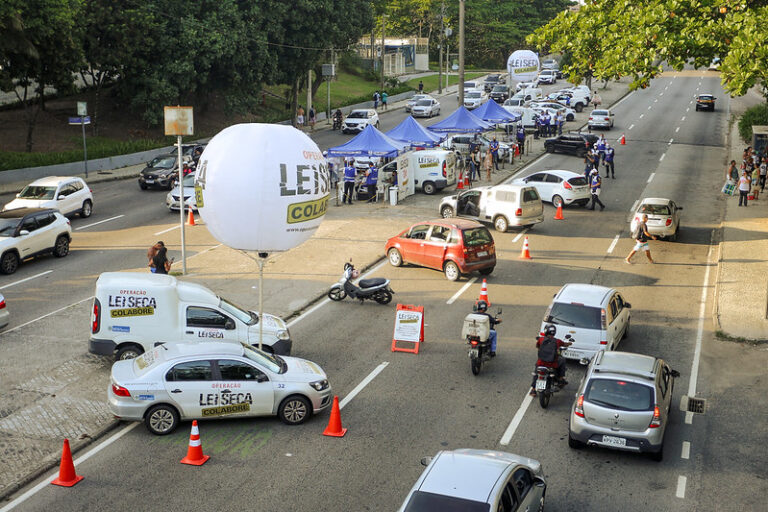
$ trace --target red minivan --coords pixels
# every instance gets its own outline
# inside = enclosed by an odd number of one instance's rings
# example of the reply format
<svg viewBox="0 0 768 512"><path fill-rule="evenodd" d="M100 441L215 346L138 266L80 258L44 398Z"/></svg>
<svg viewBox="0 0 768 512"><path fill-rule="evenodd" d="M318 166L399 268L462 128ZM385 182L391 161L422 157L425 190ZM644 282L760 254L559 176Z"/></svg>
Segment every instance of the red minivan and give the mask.
<svg viewBox="0 0 768 512"><path fill-rule="evenodd" d="M422 222L414 225L387 241L385 250L390 263L396 267L408 263L444 271L446 278L451 281L455 281L463 274L478 270L482 276L491 274L496 264L495 245L490 231L480 223L465 219L450 218Z"/></svg>

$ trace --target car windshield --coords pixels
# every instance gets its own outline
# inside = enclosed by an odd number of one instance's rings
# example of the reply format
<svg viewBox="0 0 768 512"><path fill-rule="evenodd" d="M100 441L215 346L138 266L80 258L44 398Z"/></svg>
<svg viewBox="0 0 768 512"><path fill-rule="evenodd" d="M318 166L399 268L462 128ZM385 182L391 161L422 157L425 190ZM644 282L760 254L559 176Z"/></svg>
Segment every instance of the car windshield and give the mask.
<svg viewBox="0 0 768 512"><path fill-rule="evenodd" d="M414 95L410 100L416 102L423 99L425 99L428 97L426 95Z"/></svg>
<svg viewBox="0 0 768 512"><path fill-rule="evenodd" d="M367 112L365 111L352 111L348 116L348 118L366 118L367 116Z"/></svg>
<svg viewBox="0 0 768 512"><path fill-rule="evenodd" d="M56 191L58 187L42 186L36 186L28 185L19 193L19 198L28 199L48 200L53 199Z"/></svg>
<svg viewBox="0 0 768 512"><path fill-rule="evenodd" d="M468 92L464 95L468 98L479 98L481 97L481 93L479 92Z"/></svg>
<svg viewBox="0 0 768 512"><path fill-rule="evenodd" d="M576 177L566 180L573 186L586 186L587 182L585 178L583 177Z"/></svg>
<svg viewBox="0 0 768 512"><path fill-rule="evenodd" d="M465 499L457 497L441 495L422 491L415 491L412 495L404 509L405 512L487 512L491 509L489 504Z"/></svg>
<svg viewBox="0 0 768 512"><path fill-rule="evenodd" d="M470 247L479 246L491 243L493 243L493 239L489 231L485 227L469 228L462 231L465 246Z"/></svg>
<svg viewBox="0 0 768 512"><path fill-rule="evenodd" d="M591 379L585 390L584 400L594 404L614 409L629 411L645 411L652 410L654 406L653 391L651 387L627 381L608 379Z"/></svg>
<svg viewBox="0 0 768 512"><path fill-rule="evenodd" d="M713 99L713 96L709 95L700 95L699 98L699 100L703 100L708 101Z"/></svg>
<svg viewBox="0 0 768 512"><path fill-rule="evenodd" d="M431 104L431 100L419 100L416 104L416 106L430 106Z"/></svg>
<svg viewBox="0 0 768 512"><path fill-rule="evenodd" d="M651 204L643 204L639 209L639 213L643 214L656 215L670 215L670 210L667 205Z"/></svg>
<svg viewBox="0 0 768 512"><path fill-rule="evenodd" d="M156 157L151 161L149 166L155 168L171 169L171 168L175 167L176 157L170 156L163 157Z"/></svg>
<svg viewBox="0 0 768 512"><path fill-rule="evenodd" d="M586 306L578 304L559 303L555 302L552 306L549 316L545 317L545 322L549 322L572 327L591 329L601 329L601 312L600 308Z"/></svg>
<svg viewBox="0 0 768 512"><path fill-rule="evenodd" d="M5 237L9 237L13 235L21 220L20 218L0 218L0 236Z"/></svg>
<svg viewBox="0 0 768 512"><path fill-rule="evenodd" d="M253 325L258 323L258 317L245 309L225 299L220 298L220 307L228 313L234 316L242 322L248 325Z"/></svg>
<svg viewBox="0 0 768 512"><path fill-rule="evenodd" d="M594 115L602 116L606 116L608 115L608 111L604 110L593 110L592 113Z"/></svg>
<svg viewBox="0 0 768 512"><path fill-rule="evenodd" d="M183 186L186 187L194 187L195 178L195 174L189 174L183 178Z"/></svg>
<svg viewBox="0 0 768 512"><path fill-rule="evenodd" d="M496 85L495 87L494 85L492 92L505 92L507 91L507 87L502 85Z"/></svg>
<svg viewBox="0 0 768 512"><path fill-rule="evenodd" d="M271 371L279 374L284 373L287 369L287 365L283 359L276 355L268 353L257 348L241 342L241 344L244 350L244 356L249 359L267 368Z"/></svg>

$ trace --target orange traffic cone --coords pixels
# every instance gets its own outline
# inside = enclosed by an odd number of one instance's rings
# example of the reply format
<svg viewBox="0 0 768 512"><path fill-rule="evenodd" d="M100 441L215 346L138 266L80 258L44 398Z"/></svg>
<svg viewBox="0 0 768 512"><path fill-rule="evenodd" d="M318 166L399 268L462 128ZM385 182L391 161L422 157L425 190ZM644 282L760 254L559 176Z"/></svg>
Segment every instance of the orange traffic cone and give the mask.
<svg viewBox="0 0 768 512"><path fill-rule="evenodd" d="M340 416L340 412L338 396L334 396L330 419L327 427L323 433L324 436L342 437L346 434L347 430L346 428L342 428L342 424Z"/></svg>
<svg viewBox="0 0 768 512"><path fill-rule="evenodd" d="M203 454L197 421L193 420L190 437L187 455L179 462L186 464L200 466L209 460L210 456Z"/></svg>
<svg viewBox="0 0 768 512"><path fill-rule="evenodd" d="M466 173L464 176L464 186L466 187L470 187L471 185L469 178L469 173Z"/></svg>
<svg viewBox="0 0 768 512"><path fill-rule="evenodd" d="M189 226L195 226L195 221L193 212L190 207L187 223L185 223Z"/></svg>
<svg viewBox="0 0 768 512"><path fill-rule="evenodd" d="M76 474L70 448L68 439L65 438L63 444L62 459L61 457L59 476L50 483L52 484L67 487L72 487L85 477Z"/></svg>
<svg viewBox="0 0 768 512"><path fill-rule="evenodd" d="M524 240L524 242L521 254L520 259L532 259L530 254L529 247L528 237L526 236Z"/></svg>
<svg viewBox="0 0 768 512"><path fill-rule="evenodd" d="M456 187L457 190L463 190L464 188L464 183L463 172L464 171L460 172L458 181Z"/></svg>
<svg viewBox="0 0 768 512"><path fill-rule="evenodd" d="M487 289L487 284L486 279L483 279L482 285L480 293L478 300L476 303L480 301L485 301L488 307L492 306L488 296Z"/></svg>
<svg viewBox="0 0 768 512"><path fill-rule="evenodd" d="M557 207L556 213L554 217L555 220L564 220L563 214L562 211L562 205L561 205Z"/></svg>
<svg viewBox="0 0 768 512"><path fill-rule="evenodd" d="M620 144L622 145L626 145L626 139L624 134L623 133L620 139Z"/></svg>

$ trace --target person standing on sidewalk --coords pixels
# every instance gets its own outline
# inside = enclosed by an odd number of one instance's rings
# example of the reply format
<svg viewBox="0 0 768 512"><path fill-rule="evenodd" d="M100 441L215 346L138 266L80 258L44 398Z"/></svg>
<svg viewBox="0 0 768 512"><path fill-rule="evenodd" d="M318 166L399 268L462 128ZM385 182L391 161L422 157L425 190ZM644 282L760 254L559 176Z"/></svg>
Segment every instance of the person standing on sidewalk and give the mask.
<svg viewBox="0 0 768 512"><path fill-rule="evenodd" d="M606 143L605 150L604 158L605 170L605 176L606 178L610 175L612 179L615 179L614 164L614 156L615 150L610 145Z"/></svg>
<svg viewBox="0 0 768 512"><path fill-rule="evenodd" d="M297 127L302 130L304 123L304 111L303 107L299 104L297 111Z"/></svg>
<svg viewBox="0 0 768 512"><path fill-rule="evenodd" d="M768 172L768 157L763 157L762 161L759 168L759 184L761 192L764 191L766 180L766 176Z"/></svg>
<svg viewBox="0 0 768 512"><path fill-rule="evenodd" d="M154 266L154 258L158 253L160 249L165 247L163 241L159 241L149 248L147 252L148 262L148 266L153 274L157 272Z"/></svg>
<svg viewBox="0 0 768 512"><path fill-rule="evenodd" d="M739 178L739 173L736 162L735 160L731 160L730 164L726 170L726 174L725 177L726 181L731 180L735 183L737 183Z"/></svg>
<svg viewBox="0 0 768 512"><path fill-rule="evenodd" d="M525 144L525 140L526 136L524 128L521 123L518 127L516 135L517 141L519 148L520 156L524 155Z"/></svg>
<svg viewBox="0 0 768 512"><path fill-rule="evenodd" d="M375 111L376 110L378 110L378 105L380 97L379 92L377 91L375 91L372 97L373 102Z"/></svg>
<svg viewBox="0 0 768 512"><path fill-rule="evenodd" d="M167 258L167 248L163 246L159 249L157 253L153 259L154 273L159 274L168 274L169 271L173 262L173 259L169 261Z"/></svg>
<svg viewBox="0 0 768 512"><path fill-rule="evenodd" d="M747 207L748 200L748 196L751 186L751 181L746 170L744 170L741 177L738 182L739 198L739 207L741 207L743 201L743 206Z"/></svg>
<svg viewBox="0 0 768 512"><path fill-rule="evenodd" d="M484 160L484 166L486 171L487 179L490 183L491 179L491 174L493 167L493 155L489 148L489 150L486 153Z"/></svg>
<svg viewBox="0 0 768 512"><path fill-rule="evenodd" d="M388 106L388 95L386 91L382 91L381 95L381 99L383 110L387 110Z"/></svg>
<svg viewBox="0 0 768 512"><path fill-rule="evenodd" d="M423 92L424 85L422 81L423 80L420 80L418 86L418 90L419 94L422 94Z"/></svg>
<svg viewBox="0 0 768 512"><path fill-rule="evenodd" d="M489 149L492 155L493 163L495 167L495 170L499 170L498 162L499 158L498 154L499 148L499 143L495 135L489 145Z"/></svg>
<svg viewBox="0 0 768 512"><path fill-rule="evenodd" d="M368 198L367 202L372 202L376 200L377 196L377 191L378 170L374 163L370 161L368 171L366 175L366 185L368 194Z"/></svg>
<svg viewBox="0 0 768 512"><path fill-rule="evenodd" d="M644 251L650 263L655 263L652 258L648 242L649 238L657 239L657 237L650 234L647 229L648 214L644 214L641 221L636 228L636 233L635 237L636 243L633 249L625 259L626 263L631 264L631 258L640 250Z"/></svg>
<svg viewBox="0 0 768 512"><path fill-rule="evenodd" d="M309 110L308 114L310 129L312 131L314 131L314 128L316 120L316 113L314 107L315 106L311 106Z"/></svg>
<svg viewBox="0 0 768 512"><path fill-rule="evenodd" d="M352 160L347 160L346 165L344 169L344 194L342 202L343 203L347 202L350 205L352 205L352 198L356 177L356 170L351 161Z"/></svg>
<svg viewBox="0 0 768 512"><path fill-rule="evenodd" d="M601 189L601 180L599 172L595 169L593 169L590 174L590 179L591 197L592 203L590 209L594 211L596 203L600 205L600 210L603 211L606 206L600 201L599 197Z"/></svg>

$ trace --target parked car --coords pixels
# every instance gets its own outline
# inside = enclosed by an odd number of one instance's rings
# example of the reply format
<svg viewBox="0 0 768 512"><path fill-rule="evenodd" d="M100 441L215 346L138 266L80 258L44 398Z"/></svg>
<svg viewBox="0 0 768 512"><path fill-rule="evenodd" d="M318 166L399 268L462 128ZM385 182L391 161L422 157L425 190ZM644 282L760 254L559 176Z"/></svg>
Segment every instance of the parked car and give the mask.
<svg viewBox="0 0 768 512"><path fill-rule="evenodd" d="M488 96L483 89L478 89L474 90L466 91L464 95L464 105L467 109L472 110L478 107L488 99Z"/></svg>
<svg viewBox="0 0 768 512"><path fill-rule="evenodd" d="M490 93L495 86L500 84L501 80L501 74L491 74L486 77L483 87L486 93Z"/></svg>
<svg viewBox="0 0 768 512"><path fill-rule="evenodd" d="M509 98L503 102L503 107L523 107L528 104L523 97L516 95L512 96L514 97Z"/></svg>
<svg viewBox="0 0 768 512"><path fill-rule="evenodd" d="M547 95L547 99L561 103L572 108L578 112L580 112L590 104L591 97L582 90L577 90L577 91L566 89Z"/></svg>
<svg viewBox="0 0 768 512"><path fill-rule="evenodd" d="M555 84L557 81L557 75L555 70L551 69L542 69L539 74L537 80L539 84Z"/></svg>
<svg viewBox="0 0 768 512"><path fill-rule="evenodd" d="M708 110L715 111L715 102L716 98L711 94L700 94L696 96L696 111L703 110Z"/></svg>
<svg viewBox="0 0 768 512"><path fill-rule="evenodd" d="M550 70L559 68L559 64L557 60L553 59L545 59L541 61L541 68L545 70Z"/></svg>
<svg viewBox="0 0 768 512"><path fill-rule="evenodd" d="M0 293L0 328L6 327L9 323L10 316L4 296Z"/></svg>
<svg viewBox="0 0 768 512"><path fill-rule="evenodd" d="M531 108L523 107L507 106L505 101L503 108L509 112L520 116L520 122L523 126L525 130L531 131L535 129L537 120L539 116L535 110ZM512 98L507 102L512 102L516 98Z"/></svg>
<svg viewBox="0 0 768 512"><path fill-rule="evenodd" d="M153 158L141 172L138 179L139 187L143 190L150 188L158 188L172 190L174 180L178 179L178 157L176 153L171 153ZM183 157L183 161L192 160L191 157Z"/></svg>
<svg viewBox="0 0 768 512"><path fill-rule="evenodd" d="M413 117L432 117L440 114L440 104L435 98L428 98L417 101L411 108Z"/></svg>
<svg viewBox="0 0 768 512"><path fill-rule="evenodd" d="M591 134L587 134L575 132L568 132L553 138L547 139L544 144L545 150L550 153L557 152L562 152L572 154L580 157L584 157L588 149L593 146L598 139L597 135Z"/></svg>
<svg viewBox="0 0 768 512"><path fill-rule="evenodd" d="M543 209L540 197L534 187L516 184L502 184L494 186L476 187L451 196L447 196L442 199L438 209L442 218L460 217L493 224L494 228L500 232L505 232L511 226L521 226L530 227L543 221Z"/></svg>
<svg viewBox="0 0 768 512"><path fill-rule="evenodd" d="M535 101L539 100L543 98L543 93L541 88L533 87L524 88L517 91L513 97L523 98L527 102Z"/></svg>
<svg viewBox="0 0 768 512"><path fill-rule="evenodd" d="M52 176L36 180L26 186L17 194L15 198L4 206L3 210L7 210L19 208L49 208L56 209L64 215L70 215L77 214L84 218L88 217L92 214L93 200L92 192L84 180L78 177L70 177Z"/></svg>
<svg viewBox="0 0 768 512"><path fill-rule="evenodd" d="M488 150L491 140L483 134L477 135L457 135L447 138L442 144L443 148L461 152L463 154L467 155L471 144L480 144L480 156L484 156ZM499 147L498 153L501 160L506 159L510 153L511 149L508 143L498 141Z"/></svg>
<svg viewBox="0 0 768 512"><path fill-rule="evenodd" d="M377 128L379 127L379 118L375 109L357 109L349 113L342 123L342 133L348 133L361 132L366 126L371 125Z"/></svg>
<svg viewBox="0 0 768 512"><path fill-rule="evenodd" d="M465 81L463 85L463 86L465 93L471 90L479 89L483 90L484 88L484 84L479 81Z"/></svg>
<svg viewBox="0 0 768 512"><path fill-rule="evenodd" d="M502 103L509 98L509 87L505 85L495 85L490 93L490 98L498 103Z"/></svg>
<svg viewBox="0 0 768 512"><path fill-rule="evenodd" d="M600 350L615 350L621 340L627 337L630 329L630 312L631 306L616 289L590 284L565 284L555 295L545 313L541 326L542 333L546 325L551 324L556 325L558 338L565 339L565 334L570 334L576 341L561 354L567 359L577 360L590 359Z"/></svg>
<svg viewBox="0 0 768 512"><path fill-rule="evenodd" d="M663 459L664 437L669 421L675 380L680 375L663 360L650 356L625 352L611 352L599 351L591 362L577 392L570 414L568 442L571 448L580 448L587 445L627 451L647 453L655 460L659 461Z"/></svg>
<svg viewBox="0 0 768 512"><path fill-rule="evenodd" d="M491 274L496 264L495 244L492 236L486 227L474 221L463 219L440 219L415 224L387 241L385 245L385 252L391 265L399 268L404 262L443 271L448 280L455 281L465 274L476 271L485 276Z"/></svg>
<svg viewBox="0 0 768 512"><path fill-rule="evenodd" d="M195 212L197 212L197 204L194 187L195 177L192 173L183 178L183 201L185 211L190 209ZM166 207L171 211L178 211L180 207L179 204L179 186L177 181L174 187L166 196Z"/></svg>
<svg viewBox="0 0 768 512"><path fill-rule="evenodd" d="M532 81L520 82L518 82L515 87L516 92L518 92L523 89L532 88L536 88L538 83L537 79Z"/></svg>
<svg viewBox="0 0 768 512"><path fill-rule="evenodd" d="M615 115L610 109L595 109L590 114L588 122L588 128L604 128L608 129L613 128Z"/></svg>
<svg viewBox="0 0 768 512"><path fill-rule="evenodd" d="M565 116L566 121L573 121L575 118L576 112L575 110L560 103L552 101L540 100L531 102L531 107L536 108L547 108L555 110L558 112L562 112Z"/></svg>
<svg viewBox="0 0 768 512"><path fill-rule="evenodd" d="M182 420L219 419L276 415L286 424L294 425L303 423L313 415L329 407L332 402L332 390L325 373L316 363L295 357L274 355L243 343L202 342L191 344L163 344L133 359L116 361L112 367L110 385L107 392L109 409L117 419L132 421L143 421L150 432L157 435L171 434Z"/></svg>
<svg viewBox="0 0 768 512"><path fill-rule="evenodd" d="M550 202L556 207L569 205L574 203L585 207L591 199L591 193L586 178L581 174L566 170L547 170L534 173L525 177L514 180L513 183L535 187L542 201Z"/></svg>
<svg viewBox="0 0 768 512"><path fill-rule="evenodd" d="M547 486L540 463L535 460L505 452L490 450L458 449L450 451L439 451L434 458L424 458L421 463L428 466L416 482L398 512L482 512L504 512L543 511Z"/></svg>
<svg viewBox="0 0 768 512"><path fill-rule="evenodd" d="M644 198L640 203L630 223L630 232L634 232L638 224L642 219L643 215L648 214L647 228L648 232L652 235L675 241L678 234L682 207L676 205L674 201L664 198Z"/></svg>
<svg viewBox="0 0 768 512"><path fill-rule="evenodd" d="M16 208L0 212L0 271L4 274L12 274L17 270L20 263L30 258L48 253L60 258L68 255L71 238L71 232L70 221L59 212L50 208Z"/></svg>
<svg viewBox="0 0 768 512"><path fill-rule="evenodd" d="M412 107L420 100L432 98L429 94L415 94L410 97L407 101L405 105L405 112L411 112Z"/></svg>

